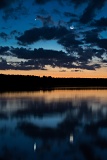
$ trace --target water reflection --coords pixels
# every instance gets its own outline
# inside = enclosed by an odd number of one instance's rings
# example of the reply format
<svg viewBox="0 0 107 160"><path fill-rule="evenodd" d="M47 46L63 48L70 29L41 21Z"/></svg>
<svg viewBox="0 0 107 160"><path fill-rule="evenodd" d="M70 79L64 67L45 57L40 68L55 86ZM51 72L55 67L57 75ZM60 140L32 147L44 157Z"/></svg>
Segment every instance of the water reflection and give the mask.
<svg viewBox="0 0 107 160"><path fill-rule="evenodd" d="M35 92L1 93L0 96L0 159L16 160L20 159L32 160L30 159L46 160L50 159L63 160L67 159L78 160L106 160L107 154L107 90L55 90L51 91L42 92L44 91Z"/></svg>
<svg viewBox="0 0 107 160"><path fill-rule="evenodd" d="M70 142L73 143L73 135L70 135Z"/></svg>

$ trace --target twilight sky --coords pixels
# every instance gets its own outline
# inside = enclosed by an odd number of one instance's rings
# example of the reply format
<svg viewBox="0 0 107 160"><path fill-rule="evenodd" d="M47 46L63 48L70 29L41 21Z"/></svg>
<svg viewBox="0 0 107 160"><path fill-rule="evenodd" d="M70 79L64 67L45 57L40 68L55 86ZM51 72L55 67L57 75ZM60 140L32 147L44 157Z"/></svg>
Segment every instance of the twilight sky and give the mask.
<svg viewBox="0 0 107 160"><path fill-rule="evenodd" d="M42 76L65 77L107 77L107 0L0 0L0 73L11 74L22 74Z"/></svg>

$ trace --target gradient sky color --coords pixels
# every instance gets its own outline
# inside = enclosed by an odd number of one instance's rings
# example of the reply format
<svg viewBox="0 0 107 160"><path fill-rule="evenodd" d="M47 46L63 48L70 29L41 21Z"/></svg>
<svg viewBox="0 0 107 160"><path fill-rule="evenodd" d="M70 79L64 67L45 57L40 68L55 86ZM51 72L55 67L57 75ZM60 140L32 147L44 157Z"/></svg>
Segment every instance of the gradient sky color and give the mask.
<svg viewBox="0 0 107 160"><path fill-rule="evenodd" d="M60 77L90 77L107 78L107 13L107 0L43 0L1 0L0 3L0 68L0 73L7 74L17 74L30 75Z"/></svg>

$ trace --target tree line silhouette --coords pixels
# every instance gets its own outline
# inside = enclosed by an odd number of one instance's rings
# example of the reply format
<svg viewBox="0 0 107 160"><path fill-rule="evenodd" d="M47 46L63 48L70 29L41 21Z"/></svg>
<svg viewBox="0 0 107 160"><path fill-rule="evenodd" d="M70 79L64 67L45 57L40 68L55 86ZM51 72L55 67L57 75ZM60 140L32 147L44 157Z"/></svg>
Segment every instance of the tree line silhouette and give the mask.
<svg viewBox="0 0 107 160"><path fill-rule="evenodd" d="M107 87L107 79L105 78L54 78L50 76L48 77L44 76L42 77L36 76L32 76L26 75L28 76L20 75L6 75L0 74L0 91L33 91L43 89L41 90L54 89L58 87L72 87L76 88L83 87Z"/></svg>

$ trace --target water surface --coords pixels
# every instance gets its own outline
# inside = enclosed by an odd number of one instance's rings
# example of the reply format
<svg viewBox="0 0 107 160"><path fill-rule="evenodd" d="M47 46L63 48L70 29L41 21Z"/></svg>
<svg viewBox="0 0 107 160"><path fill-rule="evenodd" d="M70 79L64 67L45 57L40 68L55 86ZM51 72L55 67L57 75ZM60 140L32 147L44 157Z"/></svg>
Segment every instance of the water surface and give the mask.
<svg viewBox="0 0 107 160"><path fill-rule="evenodd" d="M51 91L26 92L2 93L0 95L0 159L5 160L54 160L54 159L59 160L107 160L107 90L55 90Z"/></svg>

